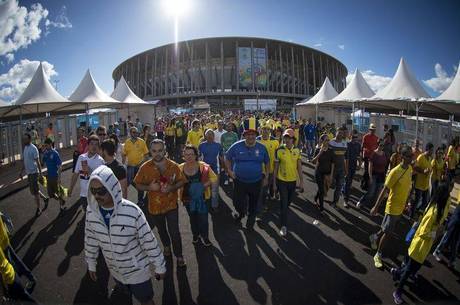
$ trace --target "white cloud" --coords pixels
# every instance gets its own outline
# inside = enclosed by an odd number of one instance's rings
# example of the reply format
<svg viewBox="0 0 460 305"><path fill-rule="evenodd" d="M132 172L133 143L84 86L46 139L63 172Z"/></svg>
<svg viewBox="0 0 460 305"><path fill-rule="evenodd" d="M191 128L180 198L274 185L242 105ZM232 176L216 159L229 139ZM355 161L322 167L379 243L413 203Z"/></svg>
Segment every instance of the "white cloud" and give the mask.
<svg viewBox="0 0 460 305"><path fill-rule="evenodd" d="M427 80L423 80L424 84L436 92L441 93L447 89L454 78L454 75L448 76L447 72L444 69L439 63L436 63L434 68L436 77ZM454 70L456 70L455 67Z"/></svg>
<svg viewBox="0 0 460 305"><path fill-rule="evenodd" d="M313 45L316 47L321 47L322 45L322 43L317 43Z"/></svg>
<svg viewBox="0 0 460 305"><path fill-rule="evenodd" d="M19 5L17 0L0 1L0 56L12 53L22 48L26 48L31 43L39 39L41 34L40 23L43 20L48 16L48 12L40 3L32 4L29 10L25 7Z"/></svg>
<svg viewBox="0 0 460 305"><path fill-rule="evenodd" d="M0 75L0 99L6 101L12 101L18 98L22 93L25 89L29 83L39 64L39 61L31 61L27 59L23 59L18 63L11 67L8 72ZM43 60L42 64L46 75L49 80L51 76L55 76L58 74L54 69L54 65L51 64Z"/></svg>
<svg viewBox="0 0 460 305"><path fill-rule="evenodd" d="M374 92L377 92L385 87L390 82L392 78L390 77L379 75L374 72L374 71L370 70L366 70L364 71L360 71L363 77ZM354 75L354 73L352 74L348 74L346 78L347 84L349 84L352 79Z"/></svg>
<svg viewBox="0 0 460 305"><path fill-rule="evenodd" d="M5 55L5 59L6 58L8 63L12 63L14 60L14 54L12 53L8 53Z"/></svg>
<svg viewBox="0 0 460 305"><path fill-rule="evenodd" d="M67 15L67 9L65 5L64 5L59 12L54 21L52 21L48 19L47 18L45 24L46 30L46 34L48 34L51 28L55 27L56 28L63 29L68 28L72 28L72 24L68 18Z"/></svg>
<svg viewBox="0 0 460 305"><path fill-rule="evenodd" d="M339 49L344 50L345 49L345 45L341 44L339 44L338 47Z"/></svg>

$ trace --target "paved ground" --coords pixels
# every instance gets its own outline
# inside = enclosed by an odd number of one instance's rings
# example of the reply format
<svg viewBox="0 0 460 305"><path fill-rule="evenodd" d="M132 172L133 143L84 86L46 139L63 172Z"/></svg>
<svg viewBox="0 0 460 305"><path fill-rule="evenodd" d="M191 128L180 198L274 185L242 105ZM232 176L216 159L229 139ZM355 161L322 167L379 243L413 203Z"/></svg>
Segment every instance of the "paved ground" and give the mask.
<svg viewBox="0 0 460 305"><path fill-rule="evenodd" d="M192 245L188 217L184 208L180 207L180 220L184 252L188 265L185 270L176 270L173 261L168 263L169 272L165 281L154 283L156 304L379 304L392 304L393 283L388 268L401 261L405 248L401 238L394 239L391 247L385 254L386 269L382 271L373 267L372 254L368 242L368 234L377 230L381 217L369 217L368 210L358 211L354 208L333 210L328 207L324 216L320 216L311 203L316 188L312 180L312 167L305 165L305 192L291 205L289 217L289 235L286 240L278 236L278 210L274 207L271 212L265 213L253 233L248 233L243 229L235 226L231 218L232 203L225 191L231 194L229 189L220 191L223 198L222 208L218 214L210 216L210 236L213 246L209 248ZM97 283L91 282L87 274L83 256L84 215L82 209L73 203L78 199L74 196L68 200L68 210L59 218L57 202L51 201L48 209L38 218L33 217L35 209L29 190L25 189L1 200L0 209L10 215L14 221L16 232L12 242L27 265L31 267L39 280L34 295L42 304L130 304L124 292L116 292L108 299L114 283L109 277L102 260L98 266L99 278ZM460 290L460 274L430 259L421 270L418 285L408 285L404 298L410 304L424 303L437 304L459 304ZM401 237L407 231L408 223L404 222L399 231ZM70 182L70 171L65 171L63 181ZM130 189L130 199L137 197L134 190Z"/></svg>

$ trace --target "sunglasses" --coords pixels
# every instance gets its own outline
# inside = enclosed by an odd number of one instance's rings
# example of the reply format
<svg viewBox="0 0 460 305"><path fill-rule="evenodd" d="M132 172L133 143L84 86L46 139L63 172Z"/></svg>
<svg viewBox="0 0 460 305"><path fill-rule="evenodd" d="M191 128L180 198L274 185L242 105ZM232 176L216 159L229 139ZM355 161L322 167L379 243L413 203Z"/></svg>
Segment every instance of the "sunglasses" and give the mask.
<svg viewBox="0 0 460 305"><path fill-rule="evenodd" d="M98 195L99 196L105 196L108 192L108 190L104 187L96 188L92 188L91 186L90 191L94 196Z"/></svg>

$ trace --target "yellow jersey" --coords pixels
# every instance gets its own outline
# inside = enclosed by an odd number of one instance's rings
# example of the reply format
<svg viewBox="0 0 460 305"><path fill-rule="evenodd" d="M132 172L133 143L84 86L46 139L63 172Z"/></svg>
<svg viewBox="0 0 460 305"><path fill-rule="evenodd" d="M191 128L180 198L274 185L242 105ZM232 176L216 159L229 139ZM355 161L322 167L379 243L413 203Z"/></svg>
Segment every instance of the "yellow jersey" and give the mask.
<svg viewBox="0 0 460 305"><path fill-rule="evenodd" d="M279 164L278 166L277 179L287 182L295 182L299 178L297 168L298 160L302 159L301 158L301 154L299 149L295 147L288 149L283 143L277 150L275 156L275 161Z"/></svg>
<svg viewBox="0 0 460 305"><path fill-rule="evenodd" d="M138 138L134 141L130 138L125 141L125 143L123 147L123 154L127 156L128 162L128 166L139 166L142 162L143 161L145 156L149 151L146 144L144 140L140 138Z"/></svg>
<svg viewBox="0 0 460 305"><path fill-rule="evenodd" d="M406 169L403 168L401 163L399 165L392 169L386 178L385 182L385 186L390 190L386 205L385 213L392 215L400 215L403 213L408 197L410 193L412 181L412 167L410 166Z"/></svg>

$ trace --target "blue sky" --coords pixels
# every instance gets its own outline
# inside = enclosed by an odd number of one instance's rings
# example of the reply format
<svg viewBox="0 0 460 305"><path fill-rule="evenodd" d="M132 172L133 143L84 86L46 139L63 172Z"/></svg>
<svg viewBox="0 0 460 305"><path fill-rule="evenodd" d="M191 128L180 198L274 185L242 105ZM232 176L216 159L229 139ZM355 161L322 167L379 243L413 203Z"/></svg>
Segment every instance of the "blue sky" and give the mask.
<svg viewBox="0 0 460 305"><path fill-rule="evenodd" d="M335 57L345 64L351 73L356 67L365 72L365 77L374 88L380 88L393 76L401 56L405 58L418 80L431 80L422 84L434 97L448 85L460 60L460 1L401 0L397 1L331 0L314 1L302 0L245 0L190 0L189 9L180 19L179 40L217 36L255 36L291 41L319 49ZM104 91L111 92L113 88L112 71L119 63L135 54L174 41L173 19L164 12L162 0L60 1L28 1L0 0L0 29L7 19L20 25L0 32L0 99L8 100L17 96L27 83L35 61L47 61L47 71L57 83L59 92L65 96L69 96L77 86L87 68L91 69L94 77ZM31 29L27 29L19 22L24 16L24 11L35 14L29 18ZM13 37L17 37L13 44L6 43ZM10 11L5 13L6 4L10 5Z"/></svg>

